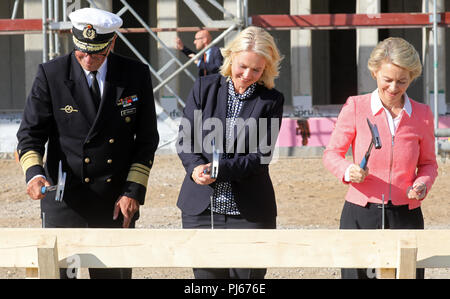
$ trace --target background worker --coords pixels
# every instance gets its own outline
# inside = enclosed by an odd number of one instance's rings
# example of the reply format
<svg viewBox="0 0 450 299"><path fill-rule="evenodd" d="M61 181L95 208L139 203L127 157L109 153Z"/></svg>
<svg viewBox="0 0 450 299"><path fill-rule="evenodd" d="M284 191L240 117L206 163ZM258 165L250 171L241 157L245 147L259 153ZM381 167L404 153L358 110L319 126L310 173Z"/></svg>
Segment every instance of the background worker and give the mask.
<svg viewBox="0 0 450 299"><path fill-rule="evenodd" d="M198 76L203 76L211 74L218 73L221 66L223 62L223 58L219 47L211 46L204 54L202 59L196 60L194 61L198 68ZM211 42L212 38L208 30L199 30L195 35L194 44L197 51L200 51L207 47ZM176 45L177 49L184 53L187 57L191 58L195 56L197 53L184 46L184 45L180 38L176 37Z"/></svg>

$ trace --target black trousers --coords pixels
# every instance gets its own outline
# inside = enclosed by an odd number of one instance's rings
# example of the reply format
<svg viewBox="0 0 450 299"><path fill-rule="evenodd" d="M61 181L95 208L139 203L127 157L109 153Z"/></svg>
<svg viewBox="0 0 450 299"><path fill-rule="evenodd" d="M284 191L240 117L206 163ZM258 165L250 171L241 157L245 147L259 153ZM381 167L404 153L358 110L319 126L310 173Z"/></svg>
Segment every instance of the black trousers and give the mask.
<svg viewBox="0 0 450 299"><path fill-rule="evenodd" d="M122 214L120 212L117 220L113 220L111 215L110 219L100 219L88 221L79 216L74 214L73 217L69 217L68 219L64 219L64 223L59 223L50 217L46 217L41 214L42 222L42 226L46 228L122 228L123 218ZM112 269L98 268L89 268L88 270L91 279L132 279L132 268L116 268ZM60 268L60 279L72 279L77 277L78 268L74 266L71 268ZM135 228L135 219L130 224L129 228Z"/></svg>
<svg viewBox="0 0 450 299"><path fill-rule="evenodd" d="M195 279L263 279L268 269L262 268L255 269L241 268L230 268L232 269L222 268L218 269L214 268L194 268L193 270ZM272 220L264 222L251 222L240 216L233 216L214 213L213 215L214 229L276 229L276 219L275 216ZM187 215L182 212L182 225L184 229L211 229L211 211L208 209L198 215Z"/></svg>
<svg viewBox="0 0 450 299"><path fill-rule="evenodd" d="M382 211L381 204L368 203L365 207L360 206L346 201L343 208L340 223L340 229L382 229ZM420 207L409 211L408 205L400 206L396 206L389 204L385 204L385 229L424 229L424 222L422 212ZM367 279L376 278L375 276L374 269L341 269L341 275L343 279ZM420 279L424 279L424 269L417 269L416 274L416 278Z"/></svg>

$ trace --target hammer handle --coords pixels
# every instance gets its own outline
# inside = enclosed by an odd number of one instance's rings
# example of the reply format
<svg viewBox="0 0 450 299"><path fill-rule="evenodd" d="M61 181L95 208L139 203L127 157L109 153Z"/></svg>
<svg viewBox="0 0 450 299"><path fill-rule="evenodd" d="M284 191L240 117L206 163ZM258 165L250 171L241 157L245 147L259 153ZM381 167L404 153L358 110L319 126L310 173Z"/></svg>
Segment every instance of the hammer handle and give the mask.
<svg viewBox="0 0 450 299"><path fill-rule="evenodd" d="M41 192L42 194L46 194L47 192L56 190L57 188L56 184L55 186L44 186L41 188Z"/></svg>
<svg viewBox="0 0 450 299"><path fill-rule="evenodd" d="M367 155L365 156L364 156L360 164L360 168L363 169L365 169L366 168L369 156Z"/></svg>
<svg viewBox="0 0 450 299"><path fill-rule="evenodd" d="M367 165L369 158L373 145L373 140L372 140L367 151L360 164L360 168L365 169Z"/></svg>

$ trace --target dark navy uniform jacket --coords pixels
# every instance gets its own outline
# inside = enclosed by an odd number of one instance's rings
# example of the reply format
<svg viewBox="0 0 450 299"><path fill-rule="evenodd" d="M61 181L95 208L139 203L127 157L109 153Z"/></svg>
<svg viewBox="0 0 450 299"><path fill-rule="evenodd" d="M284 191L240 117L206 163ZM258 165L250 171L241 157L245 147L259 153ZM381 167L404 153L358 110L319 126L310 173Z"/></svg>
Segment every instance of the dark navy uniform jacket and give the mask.
<svg viewBox="0 0 450 299"><path fill-rule="evenodd" d="M258 84L255 91L251 97L244 101L239 117L244 121L254 120L255 128L250 129L251 124L236 129L233 155L232 159L220 159L217 181L226 181L231 182L237 206L242 216L249 221L270 221L277 215L274 189L269 174L269 164L281 124L284 100L284 95L275 89L270 90L263 86ZM196 184L191 176L193 171L196 166L212 162L211 147L207 147L212 136L216 135L217 126L223 130L222 135L225 139L228 87L226 78L219 74L199 77L194 86L186 102L177 145L178 154L186 171L186 175L183 182L178 199L177 205L186 215L198 215L208 208L214 188L213 184L205 186ZM224 141L216 140L216 147L223 150ZM266 119L266 123L259 124L262 119ZM214 126L217 121L223 125ZM249 140L256 138L256 143ZM196 114L198 119L193 118Z"/></svg>
<svg viewBox="0 0 450 299"><path fill-rule="evenodd" d="M28 181L37 174L44 174L52 185L57 183L59 161L62 161L63 171L67 172L66 185L62 204L54 201L54 192L50 192L41 202L41 208L47 217L62 219L74 212L86 219L112 218L114 204L122 194L131 197L143 204L149 175L159 140L150 73L147 65L112 53L108 56L106 77L98 114L94 105L84 73L73 52L40 65L25 107L21 124L17 134L19 158ZM46 142L47 146L46 160L43 161Z"/></svg>

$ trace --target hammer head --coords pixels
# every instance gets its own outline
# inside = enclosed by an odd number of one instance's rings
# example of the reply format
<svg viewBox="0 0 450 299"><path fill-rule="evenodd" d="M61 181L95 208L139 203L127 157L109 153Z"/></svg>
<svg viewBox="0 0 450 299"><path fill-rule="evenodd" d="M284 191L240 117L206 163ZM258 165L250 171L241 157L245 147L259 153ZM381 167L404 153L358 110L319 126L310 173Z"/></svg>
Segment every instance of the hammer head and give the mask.
<svg viewBox="0 0 450 299"><path fill-rule="evenodd" d="M55 197L55 201L61 202L63 198L65 186L66 178L66 172L63 172L62 169L62 163L60 160L59 164L58 179L56 192Z"/></svg>
<svg viewBox="0 0 450 299"><path fill-rule="evenodd" d="M210 167L205 169L204 169L203 173L206 174L210 174L211 178L216 179L218 174L219 163L220 155L215 145L215 139L214 137L211 143L212 145L212 162Z"/></svg>
<svg viewBox="0 0 450 299"><path fill-rule="evenodd" d="M382 147L381 140L376 124L371 124L371 123L367 117L367 122L371 132L373 145L374 145L376 149L380 149Z"/></svg>

